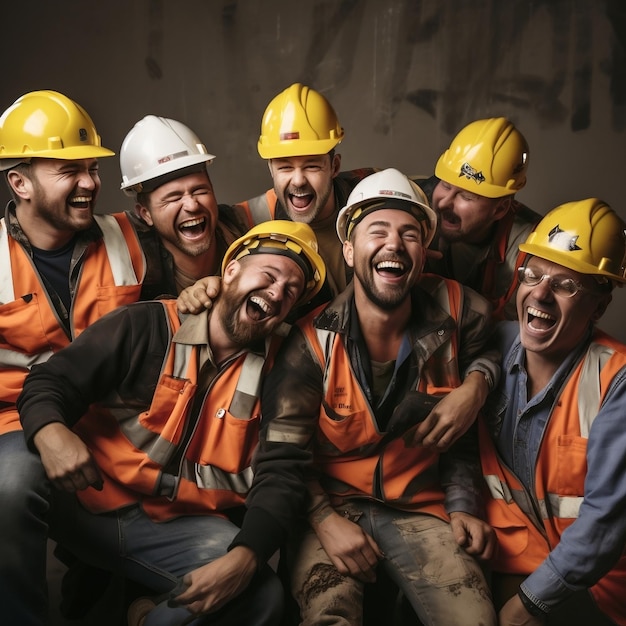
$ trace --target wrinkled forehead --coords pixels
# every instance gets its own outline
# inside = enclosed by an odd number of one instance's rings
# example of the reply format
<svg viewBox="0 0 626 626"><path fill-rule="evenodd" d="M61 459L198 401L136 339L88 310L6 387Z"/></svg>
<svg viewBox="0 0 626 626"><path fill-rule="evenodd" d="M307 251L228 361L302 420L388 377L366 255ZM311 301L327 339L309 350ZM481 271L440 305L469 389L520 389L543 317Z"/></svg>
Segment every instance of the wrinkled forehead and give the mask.
<svg viewBox="0 0 626 626"><path fill-rule="evenodd" d="M256 270L270 270L286 281L292 283L296 282L304 287L305 281L305 274L299 262L289 254L276 251L272 253L266 252L261 252L251 255L247 255L239 258L238 261L244 265L254 268Z"/></svg>

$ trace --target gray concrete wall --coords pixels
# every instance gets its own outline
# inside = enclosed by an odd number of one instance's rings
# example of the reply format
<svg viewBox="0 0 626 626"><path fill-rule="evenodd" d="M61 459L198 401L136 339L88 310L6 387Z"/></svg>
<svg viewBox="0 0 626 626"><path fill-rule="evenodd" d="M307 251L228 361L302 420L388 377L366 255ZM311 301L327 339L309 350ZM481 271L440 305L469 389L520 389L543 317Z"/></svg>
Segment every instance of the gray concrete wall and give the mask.
<svg viewBox="0 0 626 626"><path fill-rule="evenodd" d="M217 158L210 169L219 201L231 203L257 194L269 187L269 175L256 150L261 116L270 98L294 81L304 82L325 93L335 107L347 134L340 147L344 169L363 166L396 167L409 174L431 174L436 160L456 131L474 118L508 115L525 134L531 147L529 182L518 198L542 213L563 202L593 196L604 198L626 218L623 188L626 166L626 4L621 0L103 0L32 0L2 4L2 71L1 110L23 93L36 89L57 89L78 101L91 113L106 146L116 151L133 123L149 113L176 118L194 128ZM129 207L119 188L120 176L117 158L102 159L103 190L98 210L107 212ZM626 289L621 289L601 325L626 342L625 310ZM0 202L9 198L3 187Z"/></svg>

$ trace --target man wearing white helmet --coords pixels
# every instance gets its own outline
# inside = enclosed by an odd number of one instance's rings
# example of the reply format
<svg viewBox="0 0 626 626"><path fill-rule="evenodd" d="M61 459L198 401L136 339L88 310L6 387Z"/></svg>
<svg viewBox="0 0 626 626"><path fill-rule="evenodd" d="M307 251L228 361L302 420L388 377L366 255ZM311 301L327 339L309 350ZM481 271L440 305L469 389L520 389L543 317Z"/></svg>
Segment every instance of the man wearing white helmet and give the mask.
<svg viewBox="0 0 626 626"><path fill-rule="evenodd" d="M172 119L148 115L138 122L125 137L120 151L121 189L136 201L134 212L128 212L148 259L148 273L143 282L142 299L150 299L163 294L176 295L202 277L218 275L221 260L229 244L248 227L234 222L234 213L225 205L218 205L207 167L215 158L192 130L180 122Z"/></svg>
<svg viewBox="0 0 626 626"><path fill-rule="evenodd" d="M160 300L123 306L93 324L69 346L32 369L17 402L28 445L39 452L50 483L50 512L41 507L37 521L49 524L51 536L90 563L125 575L156 591L159 597L130 606L128 624L207 624L277 626L281 618L284 591L267 562L290 529L273 512L273 481L267 477L253 485L253 456L258 440L261 382L281 338L277 331L293 304L314 296L323 284L325 270L313 231L306 225L277 219L257 226L230 246L222 262L223 288L212 309L196 316L178 316L175 300ZM228 519L229 510L247 505L241 529ZM292 506L299 504L295 493Z"/></svg>
<svg viewBox="0 0 626 626"><path fill-rule="evenodd" d="M521 625L626 624L626 479L626 429L623 422L626 403L626 346L595 327L611 300L613 286L626 284L626 224L604 201L593 198L563 204L547 213L519 249L529 256L518 272L517 308L519 321L499 324L503 362L502 381L489 399L480 422L482 470L488 487L487 519L496 531L499 547L492 562L494 594L500 613L500 626Z"/></svg>
<svg viewBox="0 0 626 626"><path fill-rule="evenodd" d="M431 200L431 205L438 215L438 231L431 247L441 253L441 257L430 255L427 261L427 270L456 280L476 290L491 302L496 319L516 319L515 292L517 285L516 274L521 258L518 247L525 239L541 216L518 201L514 195L525 186L529 159L529 149L525 138L512 122L502 116L474 121L462 128L437 161L434 177L419 182Z"/></svg>
<svg viewBox="0 0 626 626"><path fill-rule="evenodd" d="M92 119L80 105L61 93L44 89L23 95L0 116L0 166L13 197L0 224L0 255L3 273L0 282L0 333L3 339L0 362L0 497L13 513L0 518L0 599L5 617L10 623L31 624L47 622L45 572L47 527L34 522L37 511L46 504L47 484L39 458L26 448L14 404L30 367L67 345L96 320L117 307L162 293L177 294L175 280L166 280L162 255L145 255L138 237L126 214L93 215L101 184L98 172L98 159L115 155L103 146ZM184 258L174 260L185 269Z"/></svg>
<svg viewBox="0 0 626 626"><path fill-rule="evenodd" d="M304 473L310 500L307 524L296 533L288 560L292 592L298 603L303 625L326 623L363 623L363 584L373 582L380 568L398 583L424 624L496 624L496 618L485 579L475 558L488 558L495 547L493 533L480 516L478 457L472 429L445 453L421 444L420 427L453 404L463 406L469 426L487 396L486 380L494 380L498 373L497 356L484 350L490 334L490 306L480 295L454 281L422 273L426 249L435 232L436 217L420 188L397 170L387 169L365 178L353 190L338 217L337 230L347 265L355 271L352 283L330 303L315 310L294 326L267 379L262 397L264 425L257 459L259 473L277 458L292 460L279 467L285 485L281 507L276 503L275 514L289 517L293 487ZM452 431L442 430L439 440L443 446L452 442ZM312 458L314 473L306 472Z"/></svg>

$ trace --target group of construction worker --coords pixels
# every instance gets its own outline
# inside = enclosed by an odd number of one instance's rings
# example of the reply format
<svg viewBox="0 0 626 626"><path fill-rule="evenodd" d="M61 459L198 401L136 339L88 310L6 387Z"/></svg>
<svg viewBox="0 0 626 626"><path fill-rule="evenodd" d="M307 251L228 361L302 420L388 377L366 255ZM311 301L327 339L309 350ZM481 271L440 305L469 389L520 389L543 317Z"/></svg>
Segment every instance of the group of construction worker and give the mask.
<svg viewBox="0 0 626 626"><path fill-rule="evenodd" d="M272 98L262 118L257 152L267 163L273 187L252 200L218 205L207 168L215 157L191 128L177 120L148 114L129 131L120 148L121 189L135 204L125 212L96 214L99 159L115 155L103 145L91 117L78 103L56 91L34 91L20 97L0 116L0 166L12 197L0 222L0 498L0 593L4 624L48 624L47 555L51 540L67 568L65 614L80 624L114 577L128 590L112 623L141 625L335 625L510 626L626 624L626 427L626 346L595 326L611 302L612 290L626 282L626 224L608 204L595 196L534 212L514 197L526 184L530 150L522 133L505 117L473 120L461 129L436 162L432 177L415 178L388 166L341 171L342 124L324 94L296 82Z"/></svg>

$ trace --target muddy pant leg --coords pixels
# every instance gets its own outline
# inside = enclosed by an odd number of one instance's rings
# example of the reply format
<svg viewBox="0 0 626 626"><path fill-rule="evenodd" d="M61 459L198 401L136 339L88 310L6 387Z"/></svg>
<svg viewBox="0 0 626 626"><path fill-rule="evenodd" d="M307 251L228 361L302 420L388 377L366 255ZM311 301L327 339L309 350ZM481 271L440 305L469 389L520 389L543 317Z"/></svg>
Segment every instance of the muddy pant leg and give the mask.
<svg viewBox="0 0 626 626"><path fill-rule="evenodd" d="M359 522L376 540L386 556L381 564L397 582L424 625L453 624L457 626L496 626L497 620L486 580L478 562L457 545L448 523L429 515L402 512L374 504ZM372 528L366 528L369 520Z"/></svg>
<svg viewBox="0 0 626 626"><path fill-rule="evenodd" d="M291 584L292 592L300 608L301 626L362 626L363 584L350 577L342 576L331 562L312 529L308 529L300 535L295 543L294 557L291 561Z"/></svg>

